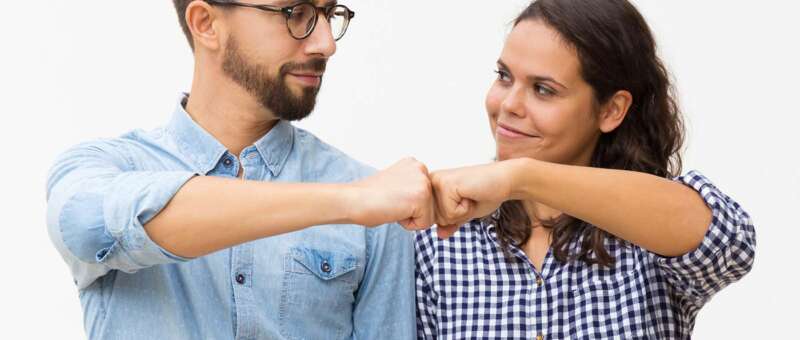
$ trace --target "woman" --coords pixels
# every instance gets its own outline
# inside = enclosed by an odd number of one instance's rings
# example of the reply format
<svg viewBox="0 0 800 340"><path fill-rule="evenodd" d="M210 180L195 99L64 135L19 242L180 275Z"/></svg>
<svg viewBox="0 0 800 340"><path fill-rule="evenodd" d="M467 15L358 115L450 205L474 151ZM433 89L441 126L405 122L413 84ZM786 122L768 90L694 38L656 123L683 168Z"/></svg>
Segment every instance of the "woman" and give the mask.
<svg viewBox="0 0 800 340"><path fill-rule="evenodd" d="M432 173L431 177L437 198L439 227L417 233L417 278L418 334L420 338L616 339L689 339L697 312L712 295L751 270L755 248L755 233L748 214L697 171L679 176L683 126L666 71L657 55L653 37L641 14L626 0L540 0L530 5L517 19L497 63L497 78L486 98L489 121L496 140L497 163Z"/></svg>

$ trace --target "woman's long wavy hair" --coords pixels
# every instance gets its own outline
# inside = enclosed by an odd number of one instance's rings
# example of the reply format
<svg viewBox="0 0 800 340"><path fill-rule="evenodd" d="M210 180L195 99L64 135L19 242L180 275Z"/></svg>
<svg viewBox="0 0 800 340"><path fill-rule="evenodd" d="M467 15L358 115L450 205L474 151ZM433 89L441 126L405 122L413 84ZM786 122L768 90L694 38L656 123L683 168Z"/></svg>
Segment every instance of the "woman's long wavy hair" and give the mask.
<svg viewBox="0 0 800 340"><path fill-rule="evenodd" d="M638 171L662 177L676 176L681 170L681 150L684 137L684 126L667 70L657 54L655 40L645 20L634 6L625 0L539 0L532 3L515 19L514 26L525 20L539 20L556 31L565 42L576 50L580 63L582 77L592 88L597 103L606 103L618 90L627 90L632 94L633 100L626 117L617 129L600 136L591 160L592 167ZM617 240L612 235L583 221L567 215L562 215L554 220L539 221L544 227L552 229L552 245L555 258L561 262L578 260L610 267L615 262L604 246L607 239ZM495 214L484 218L484 223L495 223L499 241L508 260L513 260L508 245L522 246L527 242L532 232L532 221L526 212L521 201L509 201L502 204Z"/></svg>

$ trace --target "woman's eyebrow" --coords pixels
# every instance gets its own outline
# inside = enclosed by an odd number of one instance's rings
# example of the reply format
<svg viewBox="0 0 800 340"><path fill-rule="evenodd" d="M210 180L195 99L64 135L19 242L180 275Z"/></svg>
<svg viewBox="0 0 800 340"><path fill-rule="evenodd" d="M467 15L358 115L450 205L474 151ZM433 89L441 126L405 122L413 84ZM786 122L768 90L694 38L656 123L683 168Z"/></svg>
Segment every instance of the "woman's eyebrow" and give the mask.
<svg viewBox="0 0 800 340"><path fill-rule="evenodd" d="M555 80L553 77L544 75L531 75L526 77L526 80L531 83L540 82L550 82L555 84L564 89L569 89L568 87L561 83ZM501 59L497 59L497 63L502 69L509 70L508 66Z"/></svg>

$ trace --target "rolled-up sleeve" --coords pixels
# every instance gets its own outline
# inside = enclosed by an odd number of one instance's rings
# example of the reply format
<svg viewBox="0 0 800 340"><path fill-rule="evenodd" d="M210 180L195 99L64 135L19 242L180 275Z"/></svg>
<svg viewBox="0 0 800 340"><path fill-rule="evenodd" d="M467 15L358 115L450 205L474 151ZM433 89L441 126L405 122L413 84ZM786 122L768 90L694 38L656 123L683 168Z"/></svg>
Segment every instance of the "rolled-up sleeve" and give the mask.
<svg viewBox="0 0 800 340"><path fill-rule="evenodd" d="M130 273L155 265L188 260L171 254L153 242L145 232L143 225L156 216L186 182L197 174L184 171L136 171L128 159L122 142L115 140L102 140L79 145L63 153L56 161L48 176L47 187L47 221L50 238L70 268L78 288L84 288L113 269Z"/></svg>
<svg viewBox="0 0 800 340"><path fill-rule="evenodd" d="M700 307L717 292L743 277L752 267L755 255L756 239L754 227L750 217L739 204L723 193L700 173L693 171L675 179L692 188L700 194L712 212L712 220L703 240L697 249L679 257L663 257L655 254L651 254L678 297L696 307Z"/></svg>

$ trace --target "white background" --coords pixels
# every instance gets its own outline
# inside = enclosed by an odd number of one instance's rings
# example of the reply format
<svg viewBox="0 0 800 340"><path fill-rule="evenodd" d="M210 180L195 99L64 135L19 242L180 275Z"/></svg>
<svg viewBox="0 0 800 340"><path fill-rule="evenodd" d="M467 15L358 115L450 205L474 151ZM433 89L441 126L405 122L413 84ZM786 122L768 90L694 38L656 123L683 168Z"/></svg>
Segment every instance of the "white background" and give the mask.
<svg viewBox="0 0 800 340"><path fill-rule="evenodd" d="M189 89L193 62L170 1L90 1L5 1L0 14L0 142L3 152L0 170L0 338L85 338L79 301L69 273L46 235L44 185L46 173L55 156L67 147L89 139L115 136L134 128L152 128L167 121L179 92ZM641 1L635 1L655 31L662 55L675 78L689 127L684 169L699 169L751 212L757 229L758 247L755 267L747 277L718 294L699 314L694 336L699 339L785 338L796 331L798 299L796 261L800 226L794 215L800 206L800 158L797 151L799 52L798 5L792 1ZM345 2L358 13L329 67L317 111L300 125L361 160L381 168L406 155L414 155L434 169L487 162L493 157L493 146L482 102L511 19L527 4L524 0L469 2L444 1L352 0Z"/></svg>

